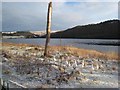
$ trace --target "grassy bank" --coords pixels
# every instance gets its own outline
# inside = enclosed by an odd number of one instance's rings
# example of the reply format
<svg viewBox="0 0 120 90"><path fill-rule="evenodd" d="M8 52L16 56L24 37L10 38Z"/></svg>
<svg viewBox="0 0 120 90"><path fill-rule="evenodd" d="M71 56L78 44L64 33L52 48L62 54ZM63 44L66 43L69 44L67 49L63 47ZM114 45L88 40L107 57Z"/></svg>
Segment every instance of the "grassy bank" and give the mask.
<svg viewBox="0 0 120 90"><path fill-rule="evenodd" d="M119 58L118 58L117 54L107 53L102 53L94 50L90 50L82 49L74 47L66 46L50 46L49 49L49 55L50 56L46 57L43 56L44 52L44 46L25 44L20 44L6 43L2 43L2 48L0 48L2 52L1 56L2 60L2 73L3 78L14 81L29 88L65 88L63 87L70 88L83 88L87 87L91 88L95 87L100 87L100 86L105 88L118 87L118 62ZM8 78L5 77L7 76Z"/></svg>
<svg viewBox="0 0 120 90"><path fill-rule="evenodd" d="M75 56L81 56L85 58L90 58L88 57L93 58L106 59L110 60L108 59L112 60L110 59L120 60L120 56L116 53L118 52L114 53L116 52L107 52L105 53L94 50L90 50L78 48L70 46L49 46L49 54L50 54L55 51L65 52L64 51L67 53L69 53ZM39 50L39 48L42 48L44 51L44 46L35 45L29 44L22 44L8 43L2 43L2 46L3 50L7 48L8 47L10 47L14 46L19 48L30 47L34 47L35 50Z"/></svg>

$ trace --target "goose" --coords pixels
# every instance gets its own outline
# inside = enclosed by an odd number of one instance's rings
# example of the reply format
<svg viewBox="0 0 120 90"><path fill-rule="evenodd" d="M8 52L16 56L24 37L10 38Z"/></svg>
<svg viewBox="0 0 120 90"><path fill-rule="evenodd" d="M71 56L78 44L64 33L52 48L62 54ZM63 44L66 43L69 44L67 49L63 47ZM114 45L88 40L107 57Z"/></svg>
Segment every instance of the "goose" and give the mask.
<svg viewBox="0 0 120 90"><path fill-rule="evenodd" d="M82 67L85 67L85 60L82 60Z"/></svg>
<svg viewBox="0 0 120 90"><path fill-rule="evenodd" d="M74 66L77 67L77 61L75 59Z"/></svg>
<svg viewBox="0 0 120 90"><path fill-rule="evenodd" d="M92 64L92 70L95 70L93 63Z"/></svg>
<svg viewBox="0 0 120 90"><path fill-rule="evenodd" d="M95 59L92 63L92 70L96 70L95 69L97 70L100 69L100 62L99 64L98 60Z"/></svg>

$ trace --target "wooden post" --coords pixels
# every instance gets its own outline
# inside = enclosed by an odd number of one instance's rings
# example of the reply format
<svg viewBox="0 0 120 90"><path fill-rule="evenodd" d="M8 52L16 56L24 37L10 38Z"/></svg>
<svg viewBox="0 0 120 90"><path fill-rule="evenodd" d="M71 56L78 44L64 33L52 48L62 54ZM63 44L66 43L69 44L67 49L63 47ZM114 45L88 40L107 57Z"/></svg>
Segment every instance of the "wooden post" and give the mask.
<svg viewBox="0 0 120 90"><path fill-rule="evenodd" d="M52 2L49 2L48 7L47 21L46 35L46 40L45 47L44 56L47 56L48 54L48 45L50 41L50 35L51 29L50 31L51 26L51 22L52 14Z"/></svg>

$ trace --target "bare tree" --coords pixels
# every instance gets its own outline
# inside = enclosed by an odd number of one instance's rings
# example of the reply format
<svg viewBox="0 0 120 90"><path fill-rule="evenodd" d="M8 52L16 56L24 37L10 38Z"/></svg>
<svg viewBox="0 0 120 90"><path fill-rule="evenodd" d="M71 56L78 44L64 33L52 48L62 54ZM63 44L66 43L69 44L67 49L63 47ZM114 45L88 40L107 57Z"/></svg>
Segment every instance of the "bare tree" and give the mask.
<svg viewBox="0 0 120 90"><path fill-rule="evenodd" d="M52 12L52 2L50 1L48 5L48 11L47 18L47 22L46 35L46 40L45 47L44 56L47 56L48 54L48 45L50 41L50 37L51 29L50 31L51 26Z"/></svg>

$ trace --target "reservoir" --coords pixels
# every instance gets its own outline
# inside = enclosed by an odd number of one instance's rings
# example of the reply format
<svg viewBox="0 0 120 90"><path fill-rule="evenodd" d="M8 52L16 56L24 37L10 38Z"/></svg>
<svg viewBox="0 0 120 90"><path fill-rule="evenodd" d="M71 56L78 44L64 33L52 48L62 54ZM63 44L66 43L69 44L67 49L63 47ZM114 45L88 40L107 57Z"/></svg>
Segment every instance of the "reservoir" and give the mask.
<svg viewBox="0 0 120 90"><path fill-rule="evenodd" d="M79 48L87 49L96 50L102 52L111 52L120 53L119 50L119 45L111 45L112 42L112 44L115 43L113 44L118 43L120 42L118 40L114 40L100 39L53 39L53 37L50 41L49 45L52 46L71 46ZM38 38L28 39L20 38L18 39L3 39L2 42L6 42L17 43L32 44L37 45L41 45L41 46L45 45L45 38ZM98 44L93 44L96 43ZM100 44L103 43L105 44Z"/></svg>

